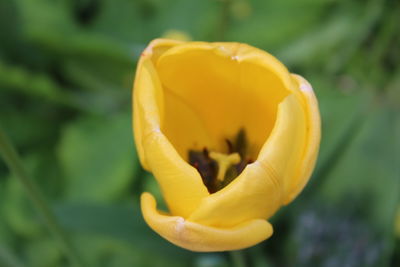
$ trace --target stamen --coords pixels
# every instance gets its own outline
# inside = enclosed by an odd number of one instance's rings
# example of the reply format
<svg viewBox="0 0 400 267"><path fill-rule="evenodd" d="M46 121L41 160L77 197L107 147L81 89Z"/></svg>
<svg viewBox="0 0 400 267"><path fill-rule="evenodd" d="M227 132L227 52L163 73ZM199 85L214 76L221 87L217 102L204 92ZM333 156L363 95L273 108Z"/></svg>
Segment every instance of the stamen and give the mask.
<svg viewBox="0 0 400 267"><path fill-rule="evenodd" d="M227 144L228 148L228 152L229 154L234 153L234 148L232 143L229 139L225 139L225 141Z"/></svg>
<svg viewBox="0 0 400 267"><path fill-rule="evenodd" d="M210 158L216 161L218 165L218 169L217 180L222 181L224 180L226 172L230 166L240 163L241 159L239 153L226 154L215 152L213 152L213 151L209 153Z"/></svg>
<svg viewBox="0 0 400 267"><path fill-rule="evenodd" d="M225 139L227 146L226 154L211 151L206 147L200 150L188 150L188 162L199 172L204 184L210 193L215 193L229 184L240 175L248 164L252 163L252 161L249 157L248 152L248 141L244 129L240 129L237 135L231 140L229 139Z"/></svg>

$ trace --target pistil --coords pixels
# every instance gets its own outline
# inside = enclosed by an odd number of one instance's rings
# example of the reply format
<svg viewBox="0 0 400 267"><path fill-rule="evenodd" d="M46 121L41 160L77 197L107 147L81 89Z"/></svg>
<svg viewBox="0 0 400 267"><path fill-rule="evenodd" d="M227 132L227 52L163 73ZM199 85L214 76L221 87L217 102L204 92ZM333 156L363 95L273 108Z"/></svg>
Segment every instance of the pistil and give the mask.
<svg viewBox="0 0 400 267"><path fill-rule="evenodd" d="M217 162L218 167L217 180L222 181L220 182L224 181L226 174L227 170L233 165L240 163L241 159L239 153L225 154L213 151L209 153L209 157Z"/></svg>
<svg viewBox="0 0 400 267"><path fill-rule="evenodd" d="M240 129L236 137L230 140L226 138L227 148L225 153L213 151L209 151L207 147L205 147L201 150L188 150L188 162L197 169L200 174L205 185L210 193L215 193L229 184L241 174L247 164L251 163L251 159L249 157L247 149L248 145L248 141L245 133L243 129Z"/></svg>

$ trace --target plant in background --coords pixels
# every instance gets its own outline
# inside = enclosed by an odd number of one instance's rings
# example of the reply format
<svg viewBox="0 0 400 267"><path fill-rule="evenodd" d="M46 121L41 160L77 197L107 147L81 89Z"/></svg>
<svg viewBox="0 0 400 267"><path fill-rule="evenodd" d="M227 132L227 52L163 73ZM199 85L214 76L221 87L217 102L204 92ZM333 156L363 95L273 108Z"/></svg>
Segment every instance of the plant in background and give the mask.
<svg viewBox="0 0 400 267"><path fill-rule="evenodd" d="M157 178L170 213L157 211L155 198L149 193L144 193L141 198L141 206L144 218L152 229L174 244L193 251L218 251L242 249L256 244L270 237L273 231L268 219L283 205L290 203L304 188L314 167L320 142L320 118L317 102L310 84L300 76L292 74L274 57L265 52L245 44L227 43L183 42L157 38L143 52L138 65L134 87L134 133L141 164Z"/></svg>

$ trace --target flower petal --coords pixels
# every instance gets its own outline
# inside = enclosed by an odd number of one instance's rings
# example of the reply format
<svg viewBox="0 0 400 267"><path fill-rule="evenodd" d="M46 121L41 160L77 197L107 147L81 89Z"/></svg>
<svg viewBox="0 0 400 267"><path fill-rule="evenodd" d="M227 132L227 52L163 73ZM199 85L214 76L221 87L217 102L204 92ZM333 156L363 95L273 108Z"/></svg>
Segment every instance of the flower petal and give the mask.
<svg viewBox="0 0 400 267"><path fill-rule="evenodd" d="M225 139L235 138L240 129L244 129L248 138L251 142L249 154L252 159L257 158L258 153L274 126L278 104L291 92L288 88L294 84L288 72L281 63L269 54L243 44L231 43L214 43L190 42L175 46L164 53L158 60L156 66L166 96L172 95L191 108L192 112L196 114L192 119L201 123L211 138L207 143L198 138L198 146L222 152L227 150ZM167 116L172 110L166 112L163 131L174 146L182 151L196 148L191 128L180 125L179 134L171 135L169 130L174 125L173 121L179 116ZM182 112L176 111L181 116L190 117ZM184 153L180 152L183 157L188 157ZM179 132L175 128L174 132Z"/></svg>
<svg viewBox="0 0 400 267"><path fill-rule="evenodd" d="M143 166L154 174L160 186L170 210L176 215L187 216L198 206L200 200L209 194L203 183L199 173L179 156L175 149L170 143L160 130L160 126L163 116L164 99L163 91L152 61L149 56L144 56L141 60L140 66L135 83L134 98L134 119L135 137L138 150Z"/></svg>
<svg viewBox="0 0 400 267"><path fill-rule="evenodd" d="M203 198L209 195L208 191L202 180L198 171L182 159L164 135L160 132L156 132L144 140L146 148L145 156L149 164L150 170L154 175L160 186L164 197L172 214L187 217L197 208L202 198Z"/></svg>
<svg viewBox="0 0 400 267"><path fill-rule="evenodd" d="M293 93L285 99L279 106L277 122L266 144L264 145L256 162L249 164L239 176L231 184L219 191L203 199L199 207L188 219L196 222L213 226L231 226L255 218L265 219L271 216L282 204L282 200L285 196L285 184L297 170L298 163L304 149L306 128L304 115L302 104Z"/></svg>
<svg viewBox="0 0 400 267"><path fill-rule="evenodd" d="M182 42L172 40L162 39L154 39L149 45L142 54L138 63L135 78L133 96L133 120L134 136L139 158L143 167L147 170L147 165L144 156L143 146L141 141L143 133L142 124L143 123L138 106L137 96L140 90L146 90L146 88L153 88L153 95L157 96L157 104L163 104L163 101L159 101L162 96L162 92L157 74L154 70L154 61L157 61L160 56L167 50L176 45ZM160 116L161 106L150 111L148 118L152 120L154 124L160 124ZM152 116L156 116L153 119Z"/></svg>
<svg viewBox="0 0 400 267"><path fill-rule="evenodd" d="M284 205L290 203L302 190L308 181L314 168L318 154L321 135L321 128L320 115L317 100L310 84L301 76L293 74L292 76L297 83L304 100L304 108L306 112L306 119L307 131L305 149L299 169L298 176L293 178L287 195L284 201Z"/></svg>
<svg viewBox="0 0 400 267"><path fill-rule="evenodd" d="M153 196L148 193L143 193L141 199L142 212L145 220L153 230L172 243L176 245L189 250L202 252L221 251L242 249L256 244L270 237L273 231L271 226L267 221L256 219L247 221L232 227L226 228L210 227L186 220L182 217L165 215L160 213L156 208L156 202Z"/></svg>

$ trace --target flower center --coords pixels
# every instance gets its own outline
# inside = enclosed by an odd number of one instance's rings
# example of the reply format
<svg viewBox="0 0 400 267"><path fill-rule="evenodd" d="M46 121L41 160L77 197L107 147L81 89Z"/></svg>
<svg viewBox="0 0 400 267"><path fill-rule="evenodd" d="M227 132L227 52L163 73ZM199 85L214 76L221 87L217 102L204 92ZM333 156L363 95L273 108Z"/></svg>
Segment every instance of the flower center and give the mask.
<svg viewBox="0 0 400 267"><path fill-rule="evenodd" d="M215 151L210 151L205 147L202 151L194 150L189 150L189 163L197 169L200 174L205 185L210 193L216 192L228 185L232 181L242 172L246 165L253 161L248 157L246 136L244 130L240 130L233 142L227 139L226 140L228 151L227 153L223 153Z"/></svg>
<svg viewBox="0 0 400 267"><path fill-rule="evenodd" d="M236 164L240 163L240 156L238 153L226 154L215 152L211 152L209 155L211 159L212 159L217 162L218 168L217 179L222 182L225 179L226 173L229 167Z"/></svg>

